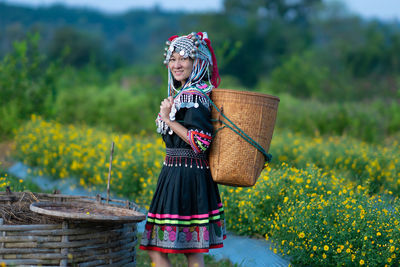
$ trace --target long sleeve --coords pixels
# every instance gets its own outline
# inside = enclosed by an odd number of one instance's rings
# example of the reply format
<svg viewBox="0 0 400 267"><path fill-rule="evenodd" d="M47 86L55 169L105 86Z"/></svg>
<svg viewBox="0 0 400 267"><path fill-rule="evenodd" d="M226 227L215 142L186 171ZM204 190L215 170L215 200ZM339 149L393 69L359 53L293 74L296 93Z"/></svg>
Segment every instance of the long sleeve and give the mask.
<svg viewBox="0 0 400 267"><path fill-rule="evenodd" d="M211 121L211 113L209 109L202 104L197 107L192 107L188 108L185 114L184 118L184 122L188 130L187 136L189 143L193 150L197 153L204 153L210 146L212 140L212 136L213 128Z"/></svg>

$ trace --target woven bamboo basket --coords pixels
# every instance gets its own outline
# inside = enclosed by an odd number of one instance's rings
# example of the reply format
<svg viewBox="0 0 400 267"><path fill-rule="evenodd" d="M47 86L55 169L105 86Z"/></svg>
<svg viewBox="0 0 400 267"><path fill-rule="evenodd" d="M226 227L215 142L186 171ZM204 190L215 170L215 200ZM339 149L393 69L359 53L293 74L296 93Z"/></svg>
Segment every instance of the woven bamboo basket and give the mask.
<svg viewBox="0 0 400 267"><path fill-rule="evenodd" d="M227 127L220 129L225 125L218 121L226 121L217 110L213 107L212 114L214 130L216 134L213 140L210 153L210 167L214 181L220 184L234 186L248 187L254 185L264 167L265 162L265 158L263 154L231 129ZM217 107L235 124L260 145L268 152L270 145L276 120L279 98L274 96L254 92L230 90L226 89L214 89L211 98Z"/></svg>
<svg viewBox="0 0 400 267"><path fill-rule="evenodd" d="M89 266L136 266L137 223L145 218L145 215L135 210L135 206L132 202L117 200L109 200L109 204L101 202L105 198L97 197L76 196L30 193L39 202L34 204L43 203L35 207L50 210L55 207L60 210L60 203L65 203L64 207L76 207L70 215L56 214L51 218L47 215L35 213L38 217L42 216L49 219L49 223L10 225L1 224L4 219L0 219L0 262L13 266L78 266L82 267ZM0 193L0 203L4 206L20 201L26 192L8 194ZM81 208L91 206L90 211L96 218L89 219L84 217L90 213L85 209ZM122 214L117 209L125 209L130 211ZM101 206L105 207L106 212L103 217L103 210ZM44 203L54 203L54 205L41 205ZM64 208L63 213L69 213ZM130 219L124 219L127 214ZM83 211L84 215L79 216Z"/></svg>

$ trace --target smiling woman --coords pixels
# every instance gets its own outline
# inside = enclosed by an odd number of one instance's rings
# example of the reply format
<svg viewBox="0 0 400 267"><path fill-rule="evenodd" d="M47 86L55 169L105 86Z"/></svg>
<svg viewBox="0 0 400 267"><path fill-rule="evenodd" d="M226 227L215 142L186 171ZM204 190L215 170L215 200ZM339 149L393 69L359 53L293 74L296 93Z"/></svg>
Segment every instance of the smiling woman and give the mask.
<svg viewBox="0 0 400 267"><path fill-rule="evenodd" d="M149 209L147 221L143 235L140 248L148 251L152 261L158 266L171 266L168 256L169 253L182 253L186 255L188 260L188 266L204 267L203 253L210 249L222 247L225 236L225 226L224 211L218 188L211 175L208 160L209 149L212 139L211 107L208 98L213 88L218 86L220 81L215 56L209 40L206 33L200 32L182 36L171 36L167 42L164 64L168 66L168 97L161 102L160 111L156 120L158 131L161 135L166 145L166 156L163 167L159 176L156 190Z"/></svg>

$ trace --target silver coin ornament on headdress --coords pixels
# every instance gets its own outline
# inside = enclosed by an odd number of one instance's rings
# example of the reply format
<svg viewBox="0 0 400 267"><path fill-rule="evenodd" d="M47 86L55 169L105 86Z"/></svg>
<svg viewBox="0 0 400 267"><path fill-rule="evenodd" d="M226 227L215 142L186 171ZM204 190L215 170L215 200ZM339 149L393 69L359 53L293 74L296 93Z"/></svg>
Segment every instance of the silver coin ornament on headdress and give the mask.
<svg viewBox="0 0 400 267"><path fill-rule="evenodd" d="M180 55L185 58L189 57L193 59L193 60L197 58L202 59L206 61L211 65L213 64L212 60L212 56L208 47L204 39L204 38L208 38L206 32L202 32L203 36L200 35L194 32L190 34L185 36L181 36L176 38L171 41L167 40L166 44L164 56L165 57L164 64L167 65L170 59L173 52L177 52Z"/></svg>

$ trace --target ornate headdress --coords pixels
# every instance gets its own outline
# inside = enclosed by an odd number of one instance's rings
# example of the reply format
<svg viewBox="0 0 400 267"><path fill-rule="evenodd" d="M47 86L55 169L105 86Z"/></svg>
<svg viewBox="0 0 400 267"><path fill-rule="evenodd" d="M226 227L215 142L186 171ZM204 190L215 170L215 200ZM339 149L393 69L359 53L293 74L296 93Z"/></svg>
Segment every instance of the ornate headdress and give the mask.
<svg viewBox="0 0 400 267"><path fill-rule="evenodd" d="M168 66L170 58L173 52L177 52L184 58L190 57L194 60L192 72L182 89L195 84L201 82L206 74L207 72L209 82L216 88L220 83L220 78L218 70L216 58L208 36L206 32L199 32L197 33L193 32L191 33L180 37L176 35L170 37L166 43L167 47L165 49L164 58L165 56L164 64ZM176 90L171 70L168 67L168 96L174 95ZM212 66L211 75L210 74L210 66Z"/></svg>

